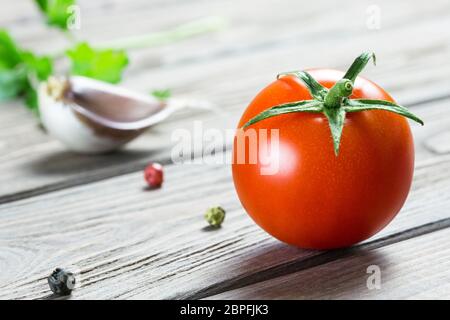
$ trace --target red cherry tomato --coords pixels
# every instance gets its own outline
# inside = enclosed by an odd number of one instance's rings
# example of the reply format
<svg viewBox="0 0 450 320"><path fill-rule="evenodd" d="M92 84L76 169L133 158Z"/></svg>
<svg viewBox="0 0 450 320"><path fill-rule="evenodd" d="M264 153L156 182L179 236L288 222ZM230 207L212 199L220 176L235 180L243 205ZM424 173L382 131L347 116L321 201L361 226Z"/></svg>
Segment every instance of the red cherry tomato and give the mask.
<svg viewBox="0 0 450 320"><path fill-rule="evenodd" d="M374 110L351 113L347 113L338 156L333 152L333 144L327 119L322 113L289 113L266 119L244 129L279 129L279 152L269 152L268 160L278 162L279 169L275 175L261 175L261 168L267 165L267 159L263 162L258 158L257 163L236 163L237 152L236 141L233 150L234 161L232 168L234 183L242 205L255 222L271 235L287 243L303 248L326 249L350 246L368 238L378 232L392 220L402 207L410 189L413 174L414 160L413 140L408 122L404 117L387 111ZM239 128L256 115L269 108L283 103L311 99L309 92L303 83L295 77L287 76L273 82L259 93L249 105L239 122ZM393 101L390 95L371 81L358 76L351 98L379 99ZM313 69L308 72L323 86L330 88L343 76L343 72L327 69ZM249 143L244 147L249 153ZM272 136L268 133L269 144Z"/></svg>

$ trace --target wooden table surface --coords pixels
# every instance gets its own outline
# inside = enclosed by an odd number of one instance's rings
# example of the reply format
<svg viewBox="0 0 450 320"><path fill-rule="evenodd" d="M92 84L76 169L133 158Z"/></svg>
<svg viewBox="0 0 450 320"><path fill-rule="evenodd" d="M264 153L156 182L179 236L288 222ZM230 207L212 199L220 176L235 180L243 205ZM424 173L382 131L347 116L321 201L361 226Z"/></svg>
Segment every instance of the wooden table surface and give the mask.
<svg viewBox="0 0 450 320"><path fill-rule="evenodd" d="M236 0L102 0L92 1L82 0L81 5L82 28L75 33L76 37L98 43L116 38L159 31L205 16L220 16L229 22L224 30L166 46L130 52L131 64L125 75L123 85L143 92L170 87L174 95L207 99L217 105L223 112L193 111L180 112L133 142L124 151L106 156L81 156L70 153L57 141L40 130L34 117L17 101L2 103L0 109L0 299L53 299L45 279L55 267L66 267L78 274L79 286L72 294L71 299L105 299L145 298L156 299L239 298L298 299L323 298L450 298L450 91L450 1L436 0L430 5L423 1L364 0L360 1L304 1ZM363 50L374 50L378 58L378 65L368 67L363 73L390 92L398 102L409 107L426 122L423 128L411 122L416 144L416 167L412 190L404 207L394 221L376 236L350 249L325 252L297 249L278 242L259 229L244 212L235 194L228 165L176 165L171 162L172 132L176 129L193 129L194 121L202 121L204 128L232 129L249 100L280 71L319 66L343 69ZM8 29L23 46L45 53L58 51L68 46L68 41L57 31L46 28L31 1L0 1L0 26ZM145 192L142 170L150 160L164 163L166 178L163 189ZM204 231L203 212L213 204L221 204L228 212L223 228L216 231ZM366 284L370 265L378 265L381 271L381 288L369 290ZM370 5L378 5L382 26L374 30L366 26Z"/></svg>

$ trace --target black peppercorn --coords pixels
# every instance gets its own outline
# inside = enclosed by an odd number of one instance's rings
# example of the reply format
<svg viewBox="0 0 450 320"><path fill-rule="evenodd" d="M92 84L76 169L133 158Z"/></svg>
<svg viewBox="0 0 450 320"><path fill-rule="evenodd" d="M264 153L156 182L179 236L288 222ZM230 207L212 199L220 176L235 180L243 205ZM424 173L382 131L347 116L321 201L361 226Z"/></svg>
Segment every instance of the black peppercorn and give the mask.
<svg viewBox="0 0 450 320"><path fill-rule="evenodd" d="M48 283L53 293L59 295L70 295L75 286L76 281L75 277L72 273L60 268L56 268L48 278Z"/></svg>

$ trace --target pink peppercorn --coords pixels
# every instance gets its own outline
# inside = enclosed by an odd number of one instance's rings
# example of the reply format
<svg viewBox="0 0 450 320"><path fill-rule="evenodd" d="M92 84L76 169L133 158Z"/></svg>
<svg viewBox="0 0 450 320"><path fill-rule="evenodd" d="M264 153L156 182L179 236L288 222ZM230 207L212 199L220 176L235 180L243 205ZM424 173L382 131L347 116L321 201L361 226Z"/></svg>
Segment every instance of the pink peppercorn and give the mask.
<svg viewBox="0 0 450 320"><path fill-rule="evenodd" d="M160 188L163 182L163 167L161 164L157 163L151 163L145 168L144 172L144 176L147 183L150 188Z"/></svg>

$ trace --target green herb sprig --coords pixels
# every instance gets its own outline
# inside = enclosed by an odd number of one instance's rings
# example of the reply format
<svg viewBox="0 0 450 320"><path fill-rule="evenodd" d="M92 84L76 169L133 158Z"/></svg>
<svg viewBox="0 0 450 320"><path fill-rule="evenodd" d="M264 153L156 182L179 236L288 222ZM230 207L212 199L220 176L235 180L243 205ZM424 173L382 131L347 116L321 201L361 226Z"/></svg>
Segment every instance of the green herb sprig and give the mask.
<svg viewBox="0 0 450 320"><path fill-rule="evenodd" d="M68 30L68 21L71 15L70 8L76 4L76 0L35 0L38 7L45 17L48 25L50 26L59 28L63 30Z"/></svg>
<svg viewBox="0 0 450 320"><path fill-rule="evenodd" d="M126 50L152 47L182 40L197 35L222 29L226 25L224 20L218 17L208 17L179 26L174 29L147 35L135 36L130 38L113 41L104 45L93 46L86 42L74 42L71 48L52 55L40 55L19 46L6 29L0 29L0 102L16 98L22 98L26 104L34 113L38 115L38 104L36 88L39 82L44 81L53 73L55 61L64 58L70 60L70 74L84 76L112 83L120 82L124 71L129 63L129 58ZM68 39L74 39L69 30L68 23L74 13L69 9L76 5L76 0L34 0L38 8L49 26L57 28L67 35L71 35ZM158 99L167 99L170 95L170 91L153 93Z"/></svg>
<svg viewBox="0 0 450 320"><path fill-rule="evenodd" d="M48 76L52 74L53 68L53 62L51 58L47 56L40 56L36 55L30 51L26 51L19 47L5 30L0 30L0 101L3 101L20 96L24 98L27 106L33 110L37 110L37 96L35 86L36 82L46 80Z"/></svg>

